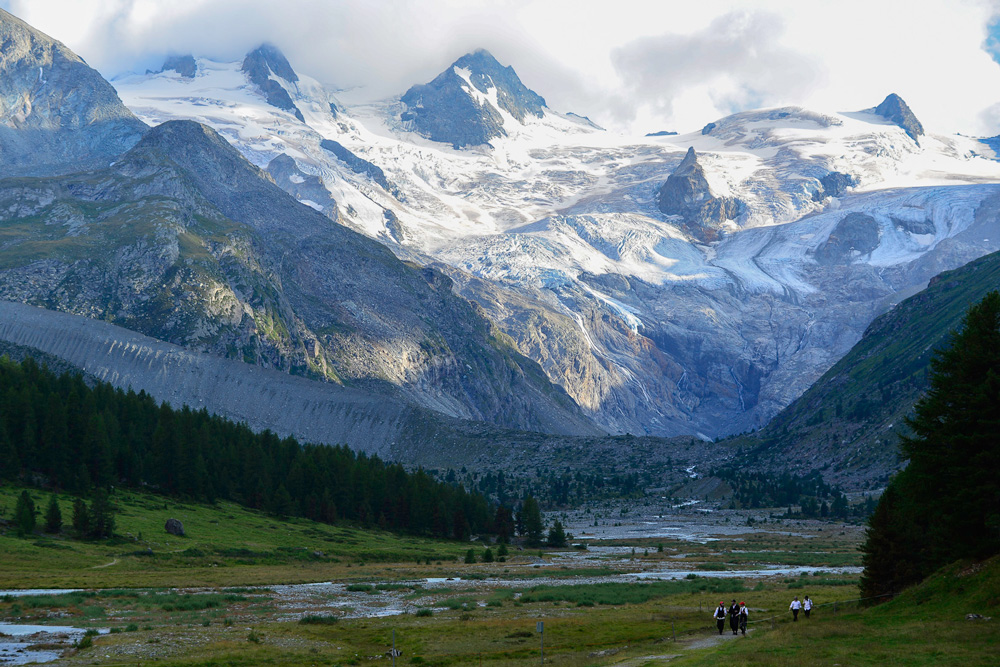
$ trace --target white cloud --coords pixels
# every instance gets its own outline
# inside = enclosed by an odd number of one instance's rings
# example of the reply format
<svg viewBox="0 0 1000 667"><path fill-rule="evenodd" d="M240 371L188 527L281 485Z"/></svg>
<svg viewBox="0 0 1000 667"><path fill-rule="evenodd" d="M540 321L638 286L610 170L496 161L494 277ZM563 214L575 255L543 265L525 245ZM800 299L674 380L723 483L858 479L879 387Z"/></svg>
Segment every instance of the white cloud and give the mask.
<svg viewBox="0 0 1000 667"><path fill-rule="evenodd" d="M746 108L794 103L823 82L825 74L822 62L817 58L793 51L780 43L785 29L784 20L775 13L738 11L725 14L715 19L703 29L686 34L670 33L655 37L641 38L611 52L611 58L624 83L628 104L616 110L621 118L630 119L640 107L649 106L653 114L676 119L684 127Z"/></svg>
<svg viewBox="0 0 1000 667"><path fill-rule="evenodd" d="M672 1L652 3L647 0L334 0L0 0L0 6L64 42L107 76L157 66L168 53L189 53L222 59L236 59L264 40L278 44L297 70L339 87L366 86L363 95L372 98L400 94L413 84L429 80L461 54L478 47L489 48L500 61L513 65L525 83L544 96L553 108L585 114L604 126L639 132L662 129L691 130L736 109L759 105L798 104L826 111L873 107L890 91L903 96L930 131L1000 134L1000 116L989 110L1000 102L1000 68L983 49L987 25L999 7L992 0L848 0Z"/></svg>

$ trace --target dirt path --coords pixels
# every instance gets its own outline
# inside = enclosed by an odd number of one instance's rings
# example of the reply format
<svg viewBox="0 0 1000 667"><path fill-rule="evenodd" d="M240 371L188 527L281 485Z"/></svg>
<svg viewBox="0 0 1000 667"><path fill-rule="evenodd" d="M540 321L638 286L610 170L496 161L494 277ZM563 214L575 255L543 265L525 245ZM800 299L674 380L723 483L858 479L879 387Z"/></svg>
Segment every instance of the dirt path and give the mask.
<svg viewBox="0 0 1000 667"><path fill-rule="evenodd" d="M116 558L109 562L104 564L93 566L92 565L91 569L99 569L109 567L115 565L119 562L117 558Z"/></svg>
<svg viewBox="0 0 1000 667"><path fill-rule="evenodd" d="M737 639L743 635L733 636L728 628L722 635L716 634L694 640L688 643L680 643L676 645L678 650L683 651L695 650L713 647L725 641ZM648 664L652 661L660 661L654 664L666 663L681 656L680 652L668 654L643 656L630 658L614 663L615 667L638 667Z"/></svg>
<svg viewBox="0 0 1000 667"><path fill-rule="evenodd" d="M684 646L684 650L693 650L712 647L717 645L724 641L735 640L743 635L734 635L727 629L720 635L716 633L704 638L698 639ZM748 632L752 632L752 629L748 629Z"/></svg>

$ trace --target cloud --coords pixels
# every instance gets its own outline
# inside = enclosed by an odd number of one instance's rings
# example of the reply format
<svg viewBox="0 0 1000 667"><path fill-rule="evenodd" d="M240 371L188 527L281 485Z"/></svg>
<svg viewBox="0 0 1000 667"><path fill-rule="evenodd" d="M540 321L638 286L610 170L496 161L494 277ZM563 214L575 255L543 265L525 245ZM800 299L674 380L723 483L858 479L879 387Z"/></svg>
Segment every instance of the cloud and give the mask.
<svg viewBox="0 0 1000 667"><path fill-rule="evenodd" d="M687 34L667 34L639 39L613 51L611 58L627 92L623 99L628 102L614 110L619 117L628 120L638 114L639 107L648 106L657 114L682 119L687 115L679 106L700 99L702 108L696 110L702 121L751 107L774 106L801 100L804 93L821 85L825 77L825 67L817 58L796 52L780 44L786 28L783 18L773 13L739 11L725 14L715 19L704 29ZM715 114L706 119L704 113Z"/></svg>
<svg viewBox="0 0 1000 667"><path fill-rule="evenodd" d="M583 0L219 0L0 0L0 6L68 45L107 77L158 67L166 54L190 54L222 60L236 60L264 40L283 49L295 69L334 87L355 89L353 100L375 100L403 93L410 85L428 81L464 53L483 46L510 66L555 109L588 115L599 124L621 131L693 130L725 114L755 106L793 104L829 111L870 108L892 91L904 97L930 131L998 134L1000 117L986 110L1000 102L1000 67L986 51L988 24L999 25L1000 5L993 0L838 0L701 0L697 3Z"/></svg>

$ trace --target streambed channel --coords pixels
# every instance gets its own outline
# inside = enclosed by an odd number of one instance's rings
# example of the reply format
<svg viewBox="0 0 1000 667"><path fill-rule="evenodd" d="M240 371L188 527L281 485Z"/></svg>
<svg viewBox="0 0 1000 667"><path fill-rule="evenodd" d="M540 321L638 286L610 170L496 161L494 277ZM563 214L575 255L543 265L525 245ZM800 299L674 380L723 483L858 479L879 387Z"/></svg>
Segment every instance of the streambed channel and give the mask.
<svg viewBox="0 0 1000 667"><path fill-rule="evenodd" d="M86 629L68 626L22 625L0 622L0 665L16 665L51 662L61 657L64 652L85 636ZM108 630L98 630L98 634L106 634Z"/></svg>
<svg viewBox="0 0 1000 667"><path fill-rule="evenodd" d="M362 586L330 582L290 585L278 585L267 587L282 620L296 620L308 614L334 615L346 618L390 616L416 612L422 608L441 606L444 599L455 593L471 594L504 589L527 590L539 586L586 585L608 583L632 583L655 580L679 580L689 578L731 578L754 579L811 575L818 573L834 575L855 575L861 572L861 567L815 567L774 565L740 570L715 571L673 570L666 569L595 576L510 578L492 577L471 579L453 578L431 578L407 581L371 582L366 590L358 590ZM477 606L486 607L486 601L478 601Z"/></svg>

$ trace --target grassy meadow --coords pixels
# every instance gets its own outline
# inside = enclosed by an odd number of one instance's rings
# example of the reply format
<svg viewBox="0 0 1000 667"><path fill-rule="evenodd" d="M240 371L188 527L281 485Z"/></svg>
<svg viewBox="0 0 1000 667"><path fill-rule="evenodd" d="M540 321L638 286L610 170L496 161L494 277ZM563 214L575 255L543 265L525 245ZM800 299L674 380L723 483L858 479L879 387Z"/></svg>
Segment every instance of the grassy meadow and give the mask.
<svg viewBox="0 0 1000 667"><path fill-rule="evenodd" d="M210 505L183 502L150 494L119 491L112 497L119 511L116 517L116 538L105 541L82 541L39 533L28 539L14 537L12 529L0 537L0 588L32 588L199 587L308 582L358 576L379 571L384 563L409 564L423 572L437 572L439 563L451 563L464 555L467 545L324 524L296 518L280 519L227 502ZM0 517L10 520L21 488L0 487ZM65 532L71 532L72 497L59 497ZM39 514L40 526L50 494L29 489ZM164 527L168 518L180 519L186 532L182 538L168 534Z"/></svg>
<svg viewBox="0 0 1000 667"><path fill-rule="evenodd" d="M399 665L487 665L502 667L539 664L541 640L535 623L544 622L545 661L557 665L784 665L803 662L825 665L992 665L1000 651L994 621L965 621L967 612L1000 618L1000 565L996 559L978 567L955 566L896 599L869 609L857 606L857 576L824 572L823 568L857 564L858 527L844 524L774 525L774 530L727 536L703 543L662 540L614 541L603 544L619 547L615 556L583 550L573 556L513 548L504 562L464 564L468 543L443 542L277 518L223 502L213 506L182 503L150 494L118 492L114 497L119 510L115 540L90 542L40 534L27 538L0 535L0 588L84 588L79 592L31 597L0 597L0 622L68 625L106 630L67 652L58 664L137 665L357 665L384 660L395 636ZM791 576L715 578L695 574L671 580L638 580L628 574L674 567L706 573L740 570L762 563L797 564L816 569ZM748 603L751 622L748 636L717 635L710 613L719 600ZM812 618L792 624L788 608L790 598L809 594L818 604ZM0 516L9 520L20 489L0 489ZM163 525L171 516L184 522L187 537L168 536ZM71 520L71 497L60 498L64 522ZM31 491L41 513L49 494ZM334 584L285 588L282 584L325 581Z"/></svg>

